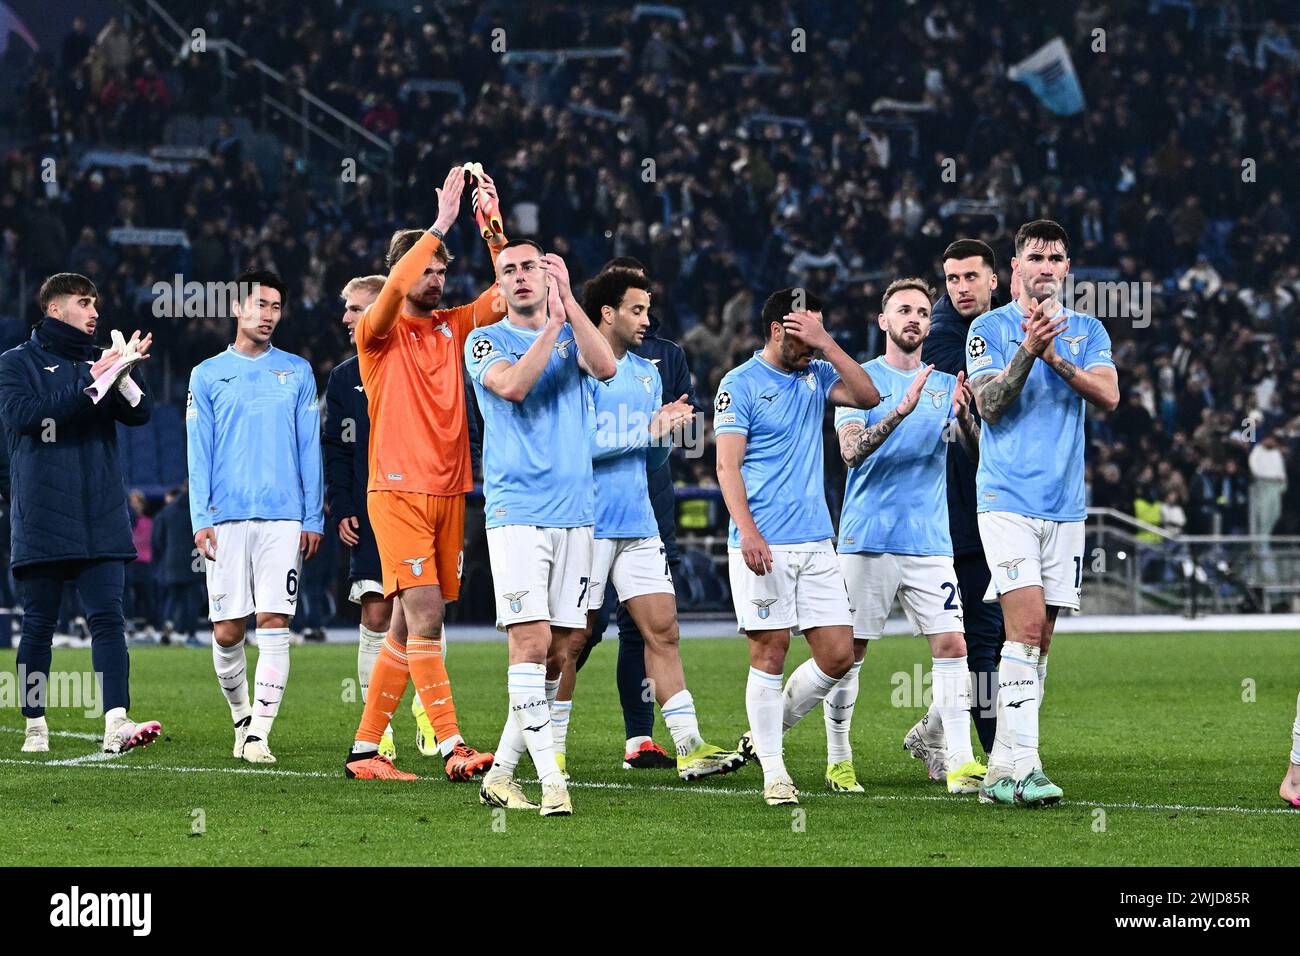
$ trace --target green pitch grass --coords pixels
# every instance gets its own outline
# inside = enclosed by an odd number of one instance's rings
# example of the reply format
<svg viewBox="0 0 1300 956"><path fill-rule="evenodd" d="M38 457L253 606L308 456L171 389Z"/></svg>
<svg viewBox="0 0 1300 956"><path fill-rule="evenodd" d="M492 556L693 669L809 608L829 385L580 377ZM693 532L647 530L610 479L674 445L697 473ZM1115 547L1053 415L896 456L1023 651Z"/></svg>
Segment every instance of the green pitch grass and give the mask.
<svg viewBox="0 0 1300 956"><path fill-rule="evenodd" d="M144 750L105 760L57 765L97 750L92 740L55 735L50 755L21 755L21 716L11 708L0 720L0 865L314 865L841 865L847 864L966 865L1292 865L1299 817L1277 798L1300 679L1300 644L1293 634L1065 635L1053 646L1041 740L1049 774L1066 790L1062 805L1038 811L978 805L975 796L948 796L901 748L901 738L922 710L892 704L905 692L890 678L929 664L921 639L885 639L868 653L853 730L856 766L866 795L829 794L823 789L824 733L820 708L786 738L787 763L804 795L799 811L763 805L757 766L711 781L683 785L671 771L624 771L612 641L597 650L581 675L568 745L575 817L544 820L529 812L495 813L477 803L477 784L451 784L442 777L440 760L419 757L408 706L397 716L398 765L423 776L416 784L346 781L340 767L361 710L345 693L355 679L355 646L296 647L287 696L271 741L280 763L266 770L233 760L228 712L214 679L209 651L163 647L132 650L134 717L161 719L166 737ZM744 729L745 646L738 638L683 642L686 670L707 739L731 747ZM505 710L505 650L502 644L452 645L449 663L464 733L480 749L495 747ZM51 711L53 731L102 734L102 722L75 711ZM55 650L56 669L89 669L89 651ZM807 651L795 641L787 674ZM672 743L660 722L655 738Z"/></svg>

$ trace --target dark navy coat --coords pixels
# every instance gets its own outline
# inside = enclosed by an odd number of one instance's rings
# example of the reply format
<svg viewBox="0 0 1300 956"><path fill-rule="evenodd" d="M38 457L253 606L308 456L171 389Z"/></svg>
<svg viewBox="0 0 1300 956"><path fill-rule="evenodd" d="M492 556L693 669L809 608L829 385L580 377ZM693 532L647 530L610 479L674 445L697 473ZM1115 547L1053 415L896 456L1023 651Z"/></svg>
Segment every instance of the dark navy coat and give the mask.
<svg viewBox="0 0 1300 956"><path fill-rule="evenodd" d="M354 356L334 367L329 376L326 389L326 412L323 437L325 490L330 526L336 530L341 517L358 516L359 544L350 551L349 580L369 579L378 580L382 577L381 562L367 512L368 458L370 427L367 398L362 387L358 359Z"/></svg>
<svg viewBox="0 0 1300 956"><path fill-rule="evenodd" d="M202 560L198 565L199 571L195 570L195 547L191 521L189 496L187 489L154 516L152 536L153 561L159 583L163 585L177 585L191 583L202 583L204 576Z"/></svg>
<svg viewBox="0 0 1300 956"><path fill-rule="evenodd" d="M5 428L8 451L12 536L11 564L15 570L34 564L67 560L115 558L133 561L136 556L117 440L117 422L132 426L146 424L152 412L152 398L146 393L134 409L115 389L96 406L83 390L92 383L90 367L101 353L92 336L48 316L35 327L30 340L0 355L0 420Z"/></svg>

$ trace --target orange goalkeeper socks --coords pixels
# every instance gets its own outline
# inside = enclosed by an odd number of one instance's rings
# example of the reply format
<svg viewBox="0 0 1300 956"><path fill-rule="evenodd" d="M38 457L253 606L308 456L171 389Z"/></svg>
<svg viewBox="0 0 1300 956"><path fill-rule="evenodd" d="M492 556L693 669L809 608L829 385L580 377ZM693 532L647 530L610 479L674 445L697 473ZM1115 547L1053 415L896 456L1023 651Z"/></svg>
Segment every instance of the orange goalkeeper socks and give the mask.
<svg viewBox="0 0 1300 956"><path fill-rule="evenodd" d="M384 639L370 676L370 682L360 725L355 738L358 742L370 743L377 748L384 732L388 727L405 691L408 675L408 653L389 636Z"/></svg>
<svg viewBox="0 0 1300 956"><path fill-rule="evenodd" d="M440 746L446 754L454 738L460 738L460 733L448 675L444 664L440 637L410 636L407 642L407 649L410 673L420 700L427 714Z"/></svg>

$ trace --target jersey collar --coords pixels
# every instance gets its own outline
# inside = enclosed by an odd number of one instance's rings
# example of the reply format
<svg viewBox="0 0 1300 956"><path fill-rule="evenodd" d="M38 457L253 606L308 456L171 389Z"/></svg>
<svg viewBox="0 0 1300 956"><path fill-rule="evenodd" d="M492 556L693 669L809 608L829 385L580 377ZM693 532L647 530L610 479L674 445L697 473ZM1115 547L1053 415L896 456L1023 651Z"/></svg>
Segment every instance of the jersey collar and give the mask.
<svg viewBox="0 0 1300 956"><path fill-rule="evenodd" d="M276 351L276 347L272 345L264 352L260 355L254 357L245 355L235 350L232 342L228 347L228 351L236 357L247 361L254 362L259 361L269 356L272 352Z"/></svg>

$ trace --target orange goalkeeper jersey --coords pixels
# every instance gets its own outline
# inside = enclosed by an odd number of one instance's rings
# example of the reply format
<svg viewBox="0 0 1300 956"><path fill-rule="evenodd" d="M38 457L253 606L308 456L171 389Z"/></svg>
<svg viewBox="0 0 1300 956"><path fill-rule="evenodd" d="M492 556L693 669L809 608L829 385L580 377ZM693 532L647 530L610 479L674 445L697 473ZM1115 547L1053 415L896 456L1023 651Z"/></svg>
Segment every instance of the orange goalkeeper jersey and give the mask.
<svg viewBox="0 0 1300 956"><path fill-rule="evenodd" d="M466 493L473 488L464 389L463 348L471 329L503 318L504 303L492 286L469 305L435 311L430 317L417 317L404 312L405 295L422 275L440 241L427 231L393 267L377 300L364 312L355 329L359 366L371 421L368 491L391 490L447 496ZM386 334L380 335L382 326L391 326Z"/></svg>

